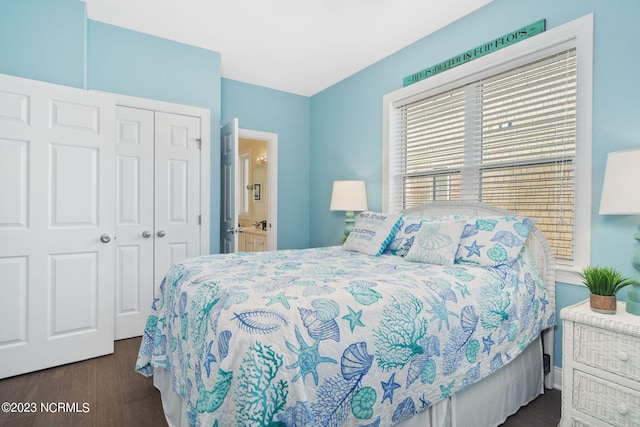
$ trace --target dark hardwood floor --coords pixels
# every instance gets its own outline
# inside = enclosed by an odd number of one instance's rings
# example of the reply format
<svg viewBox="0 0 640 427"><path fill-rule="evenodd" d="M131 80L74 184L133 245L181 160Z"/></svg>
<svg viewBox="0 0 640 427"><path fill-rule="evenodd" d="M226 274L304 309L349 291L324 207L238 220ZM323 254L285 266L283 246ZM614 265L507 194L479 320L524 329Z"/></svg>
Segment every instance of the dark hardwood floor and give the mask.
<svg viewBox="0 0 640 427"><path fill-rule="evenodd" d="M545 390L545 393L527 405L523 407L515 414L508 418L502 425L502 427L554 427L558 426L561 416L561 392L555 388L550 390Z"/></svg>
<svg viewBox="0 0 640 427"><path fill-rule="evenodd" d="M152 384L152 380L137 373L134 369L140 338L134 338L115 342L115 350L113 354L84 361L0 380L0 402L30 402L43 403L58 402L68 403L78 402L79 411L84 410L83 403L88 403L90 409L86 412L66 412L48 413L41 411L39 405L35 413L0 413L0 426L62 426L102 427L121 426L166 426L159 393Z"/></svg>
<svg viewBox="0 0 640 427"><path fill-rule="evenodd" d="M125 427L166 426L159 393L153 386L150 378L145 378L134 371L135 364L140 338L116 341L114 354L6 379L0 380L0 402L36 403L38 409L33 413L0 413L0 426L103 427L121 426ZM556 427L560 419L560 390L547 390L547 392L506 420L503 427ZM47 406L51 412L41 411L41 402Z"/></svg>

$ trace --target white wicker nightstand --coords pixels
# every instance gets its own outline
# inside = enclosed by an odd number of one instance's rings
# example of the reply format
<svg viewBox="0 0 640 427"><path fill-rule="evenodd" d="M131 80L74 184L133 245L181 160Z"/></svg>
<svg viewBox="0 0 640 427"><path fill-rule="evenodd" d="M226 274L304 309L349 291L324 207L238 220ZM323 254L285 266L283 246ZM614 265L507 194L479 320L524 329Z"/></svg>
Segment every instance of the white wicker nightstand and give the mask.
<svg viewBox="0 0 640 427"><path fill-rule="evenodd" d="M587 301L562 309L560 315L563 320L562 414L560 426L564 427L599 426L640 426L640 316L635 316L626 312L624 303L618 302L616 315L597 314L591 310Z"/></svg>

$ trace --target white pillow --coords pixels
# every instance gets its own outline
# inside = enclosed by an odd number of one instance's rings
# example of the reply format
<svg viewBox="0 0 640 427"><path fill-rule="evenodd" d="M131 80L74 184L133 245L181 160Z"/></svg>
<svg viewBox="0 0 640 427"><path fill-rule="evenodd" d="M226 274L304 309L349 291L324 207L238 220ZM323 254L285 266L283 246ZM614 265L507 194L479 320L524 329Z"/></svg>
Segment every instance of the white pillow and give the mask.
<svg viewBox="0 0 640 427"><path fill-rule="evenodd" d="M379 256L393 238L400 224L401 214L385 214L368 211L364 211L357 216L352 230L345 242L343 246L344 250L354 251L375 256Z"/></svg>
<svg viewBox="0 0 640 427"><path fill-rule="evenodd" d="M452 222L423 222L405 258L410 261L417 262L440 265L453 265L461 235L466 221L454 221Z"/></svg>

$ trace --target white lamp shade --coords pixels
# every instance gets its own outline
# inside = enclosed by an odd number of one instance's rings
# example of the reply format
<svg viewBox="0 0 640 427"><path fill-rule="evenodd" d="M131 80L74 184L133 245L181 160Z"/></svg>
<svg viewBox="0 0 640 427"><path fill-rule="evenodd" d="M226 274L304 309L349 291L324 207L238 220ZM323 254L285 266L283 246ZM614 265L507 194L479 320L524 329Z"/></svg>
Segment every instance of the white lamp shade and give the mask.
<svg viewBox="0 0 640 427"><path fill-rule="evenodd" d="M627 150L614 152L608 154L599 214L637 215L640 214L640 149Z"/></svg>
<svg viewBox="0 0 640 427"><path fill-rule="evenodd" d="M356 180L340 180L338 181L334 181L333 186L330 210L345 211L364 211L368 209L365 182Z"/></svg>

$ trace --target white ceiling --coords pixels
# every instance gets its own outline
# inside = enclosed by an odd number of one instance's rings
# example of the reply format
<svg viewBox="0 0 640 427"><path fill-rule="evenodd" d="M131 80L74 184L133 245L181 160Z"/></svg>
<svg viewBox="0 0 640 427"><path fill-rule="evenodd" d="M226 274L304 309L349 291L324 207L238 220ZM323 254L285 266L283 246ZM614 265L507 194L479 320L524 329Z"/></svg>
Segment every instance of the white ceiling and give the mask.
<svg viewBox="0 0 640 427"><path fill-rule="evenodd" d="M221 53L222 77L306 96L310 96L487 4L490 0L83 0L87 3L88 15L90 19L197 46Z"/></svg>

